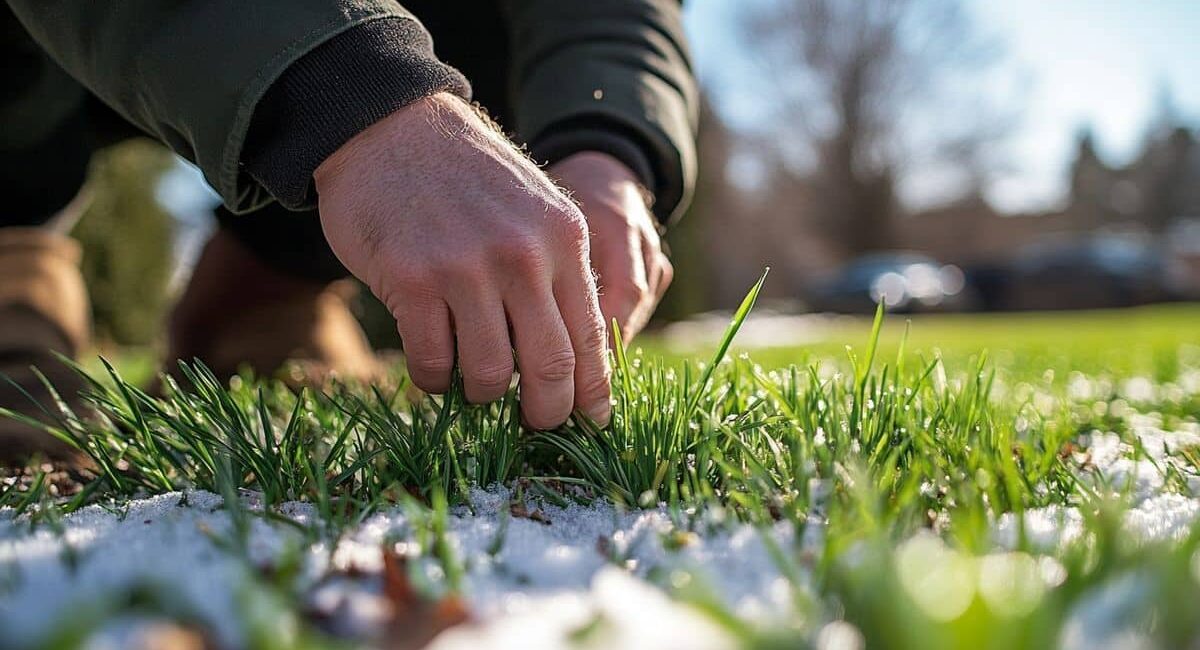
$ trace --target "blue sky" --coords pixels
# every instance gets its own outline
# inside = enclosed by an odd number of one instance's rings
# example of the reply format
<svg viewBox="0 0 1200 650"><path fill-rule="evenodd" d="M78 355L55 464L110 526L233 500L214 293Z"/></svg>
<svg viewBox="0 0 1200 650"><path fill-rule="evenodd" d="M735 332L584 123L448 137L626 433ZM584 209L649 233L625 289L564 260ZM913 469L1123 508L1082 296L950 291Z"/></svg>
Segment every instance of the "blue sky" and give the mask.
<svg viewBox="0 0 1200 650"><path fill-rule="evenodd" d="M978 26L1004 43L1005 55L1002 64L1026 81L1019 106L1021 119L1011 137L1007 155L1012 168L990 188L989 197L1004 210L1035 209L1051 205L1063 197L1066 169L1080 125L1092 124L1104 156L1114 163L1127 159L1135 149L1155 111L1162 87L1169 87L1179 114L1200 126L1200 0L966 0ZM731 21L748 0L693 0L686 12L700 76L714 94L719 111L734 124L752 123L764 116L759 101L744 90L740 80L753 73L736 40Z"/></svg>

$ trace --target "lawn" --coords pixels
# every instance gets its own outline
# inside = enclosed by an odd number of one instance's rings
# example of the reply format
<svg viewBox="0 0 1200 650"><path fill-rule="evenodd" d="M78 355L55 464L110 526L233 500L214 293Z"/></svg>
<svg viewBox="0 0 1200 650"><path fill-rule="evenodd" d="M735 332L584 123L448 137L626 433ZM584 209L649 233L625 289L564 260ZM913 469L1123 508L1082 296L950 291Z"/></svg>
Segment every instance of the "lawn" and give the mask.
<svg viewBox="0 0 1200 650"><path fill-rule="evenodd" d="M161 397L148 395L103 366L89 366L96 417L63 416L55 432L91 456L95 475L75 478L37 467L0 485L0 646L74 647L88 641L119 647L166 638L225 647L423 647L485 647L870 648L1187 647L1200 643L1200 499L1200 307L1168 306L1116 312L900 318L831 321L822 339L804 347L741 349L727 337L712 342L702 357L650 337L615 359L614 423L602 430L578 419L552 433L521 430L515 394L495 405L469 406L457 392L433 399L414 393L399 374L391 387L333 386L297 393L279 384L240 377L227 386L197 366Z"/></svg>

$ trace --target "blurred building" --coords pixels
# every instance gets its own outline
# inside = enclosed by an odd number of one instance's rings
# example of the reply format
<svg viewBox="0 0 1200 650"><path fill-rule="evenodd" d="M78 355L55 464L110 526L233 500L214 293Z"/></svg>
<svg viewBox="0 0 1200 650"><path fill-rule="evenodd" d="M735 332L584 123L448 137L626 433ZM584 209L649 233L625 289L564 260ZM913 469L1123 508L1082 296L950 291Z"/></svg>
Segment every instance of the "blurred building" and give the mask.
<svg viewBox="0 0 1200 650"><path fill-rule="evenodd" d="M973 270L982 283L1020 281L1021 271L1027 271L1026 284L1034 277L1046 295L1034 299L1029 296L1034 287L1019 287L990 307L1039 308L1058 305L1064 293L1078 298L1081 306L1116 306L1172 298L1200 299L1200 144L1194 131L1172 124L1153 129L1136 158L1127 165L1110 165L1099 157L1092 134L1085 131L1080 135L1070 177L1070 193L1064 208L1038 213L1007 215L998 213L981 197L971 196L950 205L902 217L896 230L896 247L925 253L939 260ZM1124 282L1137 284L1138 289L1115 289ZM1040 266L1048 276L1037 275L1027 267ZM1081 275L1073 280L1066 279L1077 270ZM1089 276L1088 265L1099 268ZM1064 284L1046 281L1061 278Z"/></svg>
<svg viewBox="0 0 1200 650"><path fill-rule="evenodd" d="M961 264L973 264L998 261L1011 257L1018 249L1046 238L1107 232L1161 236L1177 224L1200 216L1200 145L1195 134L1184 127L1171 127L1151 136L1134 162L1123 166L1109 165L1099 158L1091 133L1081 133L1071 173L1070 192L1065 208L1039 213L1008 215L998 213L977 195L953 204L902 218L897 237L898 247L923 251L941 260Z"/></svg>

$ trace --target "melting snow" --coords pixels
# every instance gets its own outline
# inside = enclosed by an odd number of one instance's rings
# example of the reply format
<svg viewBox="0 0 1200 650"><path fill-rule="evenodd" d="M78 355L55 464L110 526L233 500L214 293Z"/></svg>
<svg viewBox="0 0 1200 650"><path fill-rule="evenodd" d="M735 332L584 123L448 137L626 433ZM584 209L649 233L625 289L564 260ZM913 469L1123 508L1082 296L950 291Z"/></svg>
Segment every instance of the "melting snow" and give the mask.
<svg viewBox="0 0 1200 650"><path fill-rule="evenodd" d="M760 530L744 526L663 543L673 526L666 510L623 512L608 504L569 507L539 506L553 523L547 525L523 518L507 518L510 493L499 489L473 492L475 515L461 509L449 521L457 555L467 561L464 590L482 625L467 626L442 636L435 647L560 647L582 628L592 628L601 646L640 648L730 648L732 642L708 620L671 600L654 585L695 579L740 614L761 619L788 616L791 591L769 554ZM222 645L237 646L242 636L238 599L255 565L294 547L301 535L291 527L253 516L249 567L221 546L231 536L232 524L219 496L200 492L169 494L137 501L115 510L92 505L64 518L59 534L42 525L31 530L26 519L0 519L0 625L8 642L18 646L38 644L68 621L102 620L106 603L118 602L122 594L149 589L193 613L212 628ZM404 512L398 509L371 517L332 548L320 543L308 547L304 570L312 583L330 567L370 572L380 570L382 544L407 528ZM335 585L313 590L312 597L329 605L343 599L351 615L370 619L373 599ZM290 504L281 510L302 523L314 516L309 505ZM791 527L781 526L765 532L783 547L793 544ZM504 519L508 521L503 544L494 555L489 553ZM620 558L624 570L617 568L600 550Z"/></svg>
<svg viewBox="0 0 1200 650"><path fill-rule="evenodd" d="M451 515L449 527L457 556L465 561L464 591L478 622L445 632L432 646L440 650L488 648L558 648L583 639L599 647L648 648L726 648L735 645L711 620L667 597L665 588L705 590L743 617L760 622L780 622L791 615L793 590L771 553L771 544L815 554L820 548L821 527L815 518L799 541L789 524L763 529L696 518L695 532L681 532L665 509L623 511L605 503L559 507L538 504L551 524L507 516L511 493L500 488L472 492L475 515L462 508ZM109 640L136 634L139 619L109 609L133 592L149 590L205 622L222 645L236 647L244 636L240 600L256 566L293 549L304 549L301 582L311 587L310 602L364 620L378 619L377 601L352 582L317 582L331 569L379 572L383 543L407 537L409 524L401 508L372 516L335 543L312 543L295 527L251 516L247 563L238 559L221 542L232 538L233 524L219 496L202 492L164 494L114 507L89 506L53 525L31 525L28 519L0 511L0 628L5 631L4 643L18 647L38 644L66 625L114 619L106 629ZM1092 433L1087 443L1084 477L1097 487L1132 487L1124 527L1139 539L1162 540L1184 535L1200 513L1200 500L1165 490L1164 469L1177 462L1171 452L1200 443L1197 430L1165 432L1146 421L1133 428L1144 454L1114 434ZM1056 506L1025 512L1025 533L1036 548L1049 550L1083 535L1083 518L1076 508ZM1064 647L1098 647L1088 622L1137 585L1116 585L1095 595L1095 606L1074 612L1062 639ZM996 521L996 539L1002 549L1016 546L1019 525L1011 513ZM311 505L287 504L280 513L306 526L317 519ZM858 641L857 630L826 626L818 636ZM1174 466L1192 485L1193 469ZM787 567L804 580L803 566ZM504 527L503 545L495 545Z"/></svg>

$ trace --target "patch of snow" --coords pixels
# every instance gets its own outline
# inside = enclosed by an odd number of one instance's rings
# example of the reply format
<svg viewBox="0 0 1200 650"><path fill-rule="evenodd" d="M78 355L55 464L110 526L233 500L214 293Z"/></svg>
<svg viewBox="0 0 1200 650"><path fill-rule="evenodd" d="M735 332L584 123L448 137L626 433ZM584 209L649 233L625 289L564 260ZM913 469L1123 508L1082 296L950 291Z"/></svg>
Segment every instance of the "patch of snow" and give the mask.
<svg viewBox="0 0 1200 650"><path fill-rule="evenodd" d="M657 648L727 648L735 642L709 618L668 596L675 589L714 598L745 619L761 625L786 624L796 615L794 599L813 596L805 562L820 555L824 525L815 513L800 534L789 524L760 528L726 522L715 512L681 516L663 508L624 510L606 502L561 507L530 501L526 511L538 510L549 523L510 515L511 491L494 488L471 492L472 511L462 507L450 514L448 541L464 567L462 588L476 622L444 633L433 646L438 649L600 647ZM107 620L95 647L119 647L155 621L155 612L123 612L118 604L132 592L150 590L173 608L196 616L223 646L237 647L245 634L239 601L255 570L290 551L302 550L301 583L314 610L340 612L351 629L377 628L389 613L381 608L378 593L354 575L378 575L382 569L381 548L388 543L414 544L410 521L401 507L377 513L335 541L307 537L293 526L250 516L245 561L227 547L236 530L220 496L202 492L165 494L115 507L89 506L52 525L31 526L28 518L0 510L0 624L6 646L36 646L67 625ZM902 581L925 609L946 619L957 615L973 595L954 591L967 582L983 597L1019 609L1065 578L1063 566L1043 555L1084 536L1084 517L1076 507L1054 506L1024 512L1024 532L1035 555L1015 552L1022 522L1012 513L997 518L993 534L1001 552L969 561L932 536L918 536L896 549ZM1200 444L1200 429L1189 424L1177 431L1163 431L1161 417L1129 421L1143 453L1117 434L1094 432L1080 440L1084 449L1076 454L1081 482L1129 495L1124 527L1135 541L1173 540L1186 535L1200 516L1200 499L1169 492L1165 472L1179 473L1195 491L1200 477L1172 454ZM1136 577L1102 588L1074 611L1060 641L1065 648L1141 642L1134 627L1119 625L1100 635L1090 621L1121 609L1139 590ZM862 648L863 634L846 623L826 622L810 641L823 648ZM320 521L311 504L282 505L279 514L305 526ZM781 568L775 549L788 559L795 564ZM243 504L256 509L254 495L243 494ZM442 568L427 562L417 567L432 572ZM841 560L855 563L853 548Z"/></svg>
<svg viewBox="0 0 1200 650"><path fill-rule="evenodd" d="M1177 494L1163 494L1147 499L1126 514L1125 527L1140 540L1149 541L1181 540L1188 535L1200 512L1200 501Z"/></svg>
<svg viewBox="0 0 1200 650"><path fill-rule="evenodd" d="M596 619L596 636L624 647L729 648L728 639L699 613L669 600L662 589L694 580L742 615L763 619L786 617L791 611L791 586L782 576L761 536L768 535L783 549L794 543L790 525L764 531L744 525L712 530L706 535L683 534L664 542L677 532L665 508L624 512L607 503L561 507L537 504L551 524L507 516L510 493L498 490L473 492L475 515L463 510L452 515L449 525L457 556L466 560L465 591L473 611L486 625L465 629L445 642L454 645L481 638L504 646L505 630L528 623L521 636L505 641L525 647L562 647L569 636ZM90 506L64 518L60 534L40 526L31 531L23 519L0 521L0 567L9 566L14 577L0 592L0 627L6 631L6 641L19 647L37 645L66 621L102 611L103 604L135 589L154 588L208 625L222 645L236 647L242 635L237 598L252 569L298 544L301 535L291 527L250 517L249 565L235 557L216 540L232 537L232 523L218 495L189 491L185 508L178 492L136 501L117 511ZM381 546L408 528L402 508L375 514L331 548L322 542L308 546L304 568L312 583L329 568L371 573L381 570ZM317 609L344 605L343 612L364 620L379 619L378 603L349 580L343 585L315 585L310 597ZM310 506L289 503L281 513L304 523L315 516ZM530 628L545 636L542 646L525 645ZM502 525L507 527L499 551L489 555ZM617 569L600 549L623 560ZM662 645L666 634L681 641L676 646Z"/></svg>
<svg viewBox="0 0 1200 650"><path fill-rule="evenodd" d="M1157 460L1164 460L1171 454L1176 454L1181 450L1193 447L1200 447L1200 434L1193 430L1166 431L1154 426L1141 426L1134 428L1134 433L1139 439L1147 454Z"/></svg>
<svg viewBox="0 0 1200 650"><path fill-rule="evenodd" d="M1046 507L1028 510L1024 513L1025 537L1033 549L1045 552L1051 552L1061 544L1068 544L1078 539L1083 533L1083 517L1076 508L1054 505ZM1005 513L999 519L995 528L995 542L1003 548L1012 549L1017 548L1020 534L1020 520L1015 513Z"/></svg>
<svg viewBox="0 0 1200 650"><path fill-rule="evenodd" d="M1148 605L1151 586L1143 576L1129 574L1112 581L1087 596L1073 608L1062 630L1059 646L1065 650L1135 650L1155 648L1157 644L1145 632L1149 616Z"/></svg>
<svg viewBox="0 0 1200 650"><path fill-rule="evenodd" d="M228 534L231 523L226 515L216 510L223 501L213 494L190 492L187 507L180 507L180 493L171 493L132 502L115 513L93 505L65 517L60 535L46 526L30 530L18 520L0 524L0 566L7 566L7 588L0 591L0 628L5 630L5 641L16 646L32 645L67 622L102 616L111 602L135 589L161 592L167 600L183 602L203 620L211 623L219 641L233 646L241 631L233 627L238 618L235 592L246 580L247 565L216 546L210 535ZM256 553L268 554L278 549L282 531L255 520L251 537Z"/></svg>
<svg viewBox="0 0 1200 650"><path fill-rule="evenodd" d="M442 634L428 650L476 650L480 648L535 650L562 648L569 639L572 648L620 648L632 650L723 650L739 647L734 638L694 610L673 602L663 592L612 566L600 569L584 592L531 597L521 612L494 618L489 623L452 629Z"/></svg>

